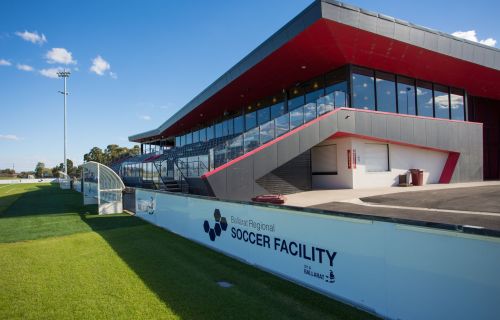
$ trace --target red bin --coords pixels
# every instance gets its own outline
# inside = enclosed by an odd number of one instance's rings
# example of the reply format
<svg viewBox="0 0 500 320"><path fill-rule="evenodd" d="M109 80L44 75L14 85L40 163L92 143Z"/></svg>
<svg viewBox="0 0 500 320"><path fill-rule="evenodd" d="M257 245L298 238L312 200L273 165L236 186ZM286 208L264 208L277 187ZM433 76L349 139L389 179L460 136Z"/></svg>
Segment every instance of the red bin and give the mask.
<svg viewBox="0 0 500 320"><path fill-rule="evenodd" d="M412 178L412 185L417 186L423 186L423 170L417 169L410 169L410 171Z"/></svg>

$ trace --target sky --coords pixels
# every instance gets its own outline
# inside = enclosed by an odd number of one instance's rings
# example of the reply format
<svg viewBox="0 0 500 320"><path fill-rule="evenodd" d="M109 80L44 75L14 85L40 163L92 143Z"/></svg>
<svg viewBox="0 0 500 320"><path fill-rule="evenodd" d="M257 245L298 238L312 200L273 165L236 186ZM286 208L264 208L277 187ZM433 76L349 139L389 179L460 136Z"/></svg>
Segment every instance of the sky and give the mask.
<svg viewBox="0 0 500 320"><path fill-rule="evenodd" d="M195 1L187 0L107 1L97 0L75 1L44 1L4 0L0 6L0 169L15 167L16 171L34 170L36 163L40 161L52 168L63 160L63 95L57 92L63 90L63 80L56 77L56 72L65 68L72 73L68 81L68 158L81 165L84 154L95 146L104 148L111 143L131 147L127 136L156 128L251 51L310 4L310 0ZM498 47L496 40L500 40L500 26L497 15L500 10L500 1L473 1L353 1L348 3L373 11Z"/></svg>

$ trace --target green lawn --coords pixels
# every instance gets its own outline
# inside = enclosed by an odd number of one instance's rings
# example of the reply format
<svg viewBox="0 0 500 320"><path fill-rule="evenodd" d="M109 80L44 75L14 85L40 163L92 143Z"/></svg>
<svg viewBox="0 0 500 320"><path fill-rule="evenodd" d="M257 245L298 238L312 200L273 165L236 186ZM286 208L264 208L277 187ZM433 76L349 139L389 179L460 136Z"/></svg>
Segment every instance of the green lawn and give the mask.
<svg viewBox="0 0 500 320"><path fill-rule="evenodd" d="M0 319L58 319L62 318L111 319L298 319L372 319L370 315L283 280L220 254L128 215L99 216L89 213L97 208L81 206L81 195L71 190L62 191L56 186L46 185L18 185L0 186ZM216 284L221 279L235 284L232 288L220 288Z"/></svg>

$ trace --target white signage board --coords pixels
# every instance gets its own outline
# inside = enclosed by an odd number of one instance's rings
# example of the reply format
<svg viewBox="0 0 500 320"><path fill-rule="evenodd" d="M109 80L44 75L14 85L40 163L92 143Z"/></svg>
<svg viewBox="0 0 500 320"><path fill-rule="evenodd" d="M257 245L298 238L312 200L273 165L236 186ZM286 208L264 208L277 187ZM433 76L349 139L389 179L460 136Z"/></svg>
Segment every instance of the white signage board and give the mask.
<svg viewBox="0 0 500 320"><path fill-rule="evenodd" d="M336 298L392 319L496 319L500 312L500 239L378 221L347 218L282 209L227 202L175 195L136 189L136 215L154 224L226 254Z"/></svg>

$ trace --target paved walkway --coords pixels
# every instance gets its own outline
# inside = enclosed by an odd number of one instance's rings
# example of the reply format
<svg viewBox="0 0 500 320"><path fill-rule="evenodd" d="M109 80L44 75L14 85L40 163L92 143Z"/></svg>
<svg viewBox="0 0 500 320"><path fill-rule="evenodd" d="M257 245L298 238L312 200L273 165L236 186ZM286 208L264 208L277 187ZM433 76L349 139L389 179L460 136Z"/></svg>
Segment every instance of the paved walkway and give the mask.
<svg viewBox="0 0 500 320"><path fill-rule="evenodd" d="M490 182L467 183L440 185L428 185L420 187L397 187L370 189L346 190L322 190L299 193L287 196L288 200L285 204L300 207L309 207L329 211L350 213L396 219L448 224L490 229L500 231L500 181Z"/></svg>
<svg viewBox="0 0 500 320"><path fill-rule="evenodd" d="M414 186L408 187L388 187L364 189L346 189L324 190L318 190L310 191L287 195L286 205L302 207L308 207L331 202L352 202L362 198L378 196L390 194L419 191L438 190L489 186L500 186L500 181L485 181L483 182L453 183L454 184L431 184L418 187Z"/></svg>

